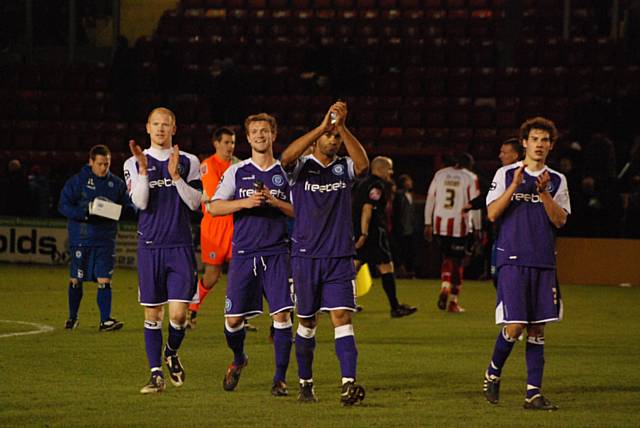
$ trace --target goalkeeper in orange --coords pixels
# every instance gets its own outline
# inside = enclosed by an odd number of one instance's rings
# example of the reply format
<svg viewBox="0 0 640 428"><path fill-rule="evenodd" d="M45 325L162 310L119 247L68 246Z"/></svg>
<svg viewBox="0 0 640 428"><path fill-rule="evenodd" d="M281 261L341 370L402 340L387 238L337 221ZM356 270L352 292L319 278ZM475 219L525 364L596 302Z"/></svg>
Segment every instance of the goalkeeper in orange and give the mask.
<svg viewBox="0 0 640 428"><path fill-rule="evenodd" d="M201 221L200 235L201 245L201 256L204 268L204 273L198 284L199 303L193 303L189 305L188 325L190 329L195 327L200 306L207 295L221 277L223 263L230 261L233 230L233 215L220 216L214 217L207 212L203 203L203 217ZM227 127L222 127L215 130L212 136L212 143L215 150L214 154L206 159L201 164L201 178L204 192L207 198L211 198L214 194L222 175L231 164L239 160L233 156L235 145L235 132Z"/></svg>

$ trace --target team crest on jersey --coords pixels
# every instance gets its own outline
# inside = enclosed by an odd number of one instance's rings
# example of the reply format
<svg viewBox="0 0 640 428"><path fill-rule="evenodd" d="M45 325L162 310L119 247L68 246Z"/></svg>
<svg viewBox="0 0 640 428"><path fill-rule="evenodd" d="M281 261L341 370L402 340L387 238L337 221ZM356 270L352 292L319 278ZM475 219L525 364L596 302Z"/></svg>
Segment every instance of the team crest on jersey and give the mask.
<svg viewBox="0 0 640 428"><path fill-rule="evenodd" d="M114 187L114 183L111 181L108 182L108 187L112 188Z"/></svg>
<svg viewBox="0 0 640 428"><path fill-rule="evenodd" d="M369 199L376 201L380 200L382 196L382 192L381 189L374 187L369 192Z"/></svg>
<svg viewBox="0 0 640 428"><path fill-rule="evenodd" d="M496 189L497 188L497 184L496 182L492 182L490 186L490 189L488 190L492 191Z"/></svg>
<svg viewBox="0 0 640 428"><path fill-rule="evenodd" d="M180 176L182 176L184 172L184 166L180 163L178 163L177 167L177 171Z"/></svg>
<svg viewBox="0 0 640 428"><path fill-rule="evenodd" d="M75 257L77 258L81 258L82 256L82 252L79 250L78 249L75 253Z"/></svg>
<svg viewBox="0 0 640 428"><path fill-rule="evenodd" d="M208 167L206 163L202 163L200 169L201 175L206 175L208 171Z"/></svg>
<svg viewBox="0 0 640 428"><path fill-rule="evenodd" d="M216 258L216 252L210 252L209 255L210 259L215 260Z"/></svg>
<svg viewBox="0 0 640 428"><path fill-rule="evenodd" d="M231 310L232 306L232 301L228 298L226 298L225 301L225 312L229 312Z"/></svg>
<svg viewBox="0 0 640 428"><path fill-rule="evenodd" d="M274 185L279 187L283 185L284 183L284 179L282 175L277 174L277 175L272 176L272 182Z"/></svg>
<svg viewBox="0 0 640 428"><path fill-rule="evenodd" d="M341 164L337 164L333 166L332 171L335 175L343 175L344 173L344 166Z"/></svg>
<svg viewBox="0 0 640 428"><path fill-rule="evenodd" d="M546 187L546 191L550 193L552 193L554 190L553 183L549 182Z"/></svg>

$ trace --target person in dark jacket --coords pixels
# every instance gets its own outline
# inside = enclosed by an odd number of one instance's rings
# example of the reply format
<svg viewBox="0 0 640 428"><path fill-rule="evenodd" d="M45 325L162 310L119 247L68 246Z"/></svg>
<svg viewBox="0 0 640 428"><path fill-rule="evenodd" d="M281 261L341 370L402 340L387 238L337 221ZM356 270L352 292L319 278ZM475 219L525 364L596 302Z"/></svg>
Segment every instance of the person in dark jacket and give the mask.
<svg viewBox="0 0 640 428"><path fill-rule="evenodd" d="M69 317L65 324L65 328L71 330L79 326L78 313L83 294L83 281L90 281L98 283L97 302L100 312L99 332L120 330L124 323L111 318L111 303L112 299L111 282L115 256L115 242L117 231L117 221L94 212L90 207L95 200L106 200L118 205L132 209L126 186L123 180L109 172L111 157L109 147L102 145L97 145L91 148L89 155L89 163L82 168L80 172L69 179L64 185L59 200L58 211L68 219L68 235L71 260L70 267L70 278L68 291Z"/></svg>

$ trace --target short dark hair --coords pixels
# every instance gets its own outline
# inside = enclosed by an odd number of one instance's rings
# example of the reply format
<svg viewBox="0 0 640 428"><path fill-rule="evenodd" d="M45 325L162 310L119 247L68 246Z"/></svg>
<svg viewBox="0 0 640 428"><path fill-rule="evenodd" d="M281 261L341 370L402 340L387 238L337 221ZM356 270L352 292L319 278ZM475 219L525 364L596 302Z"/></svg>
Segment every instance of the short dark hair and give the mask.
<svg viewBox="0 0 640 428"><path fill-rule="evenodd" d="M411 176L408 174L403 174L399 176L397 182L398 187L403 188L404 188L404 186L407 181L412 180Z"/></svg>
<svg viewBox="0 0 640 428"><path fill-rule="evenodd" d="M91 160L96 160L94 159L98 156L111 156L111 154L110 150L107 146L102 144L100 144L93 146L90 150L89 154Z"/></svg>
<svg viewBox="0 0 640 428"><path fill-rule="evenodd" d="M220 141L223 135L235 136L235 132L230 128L226 127L218 127L212 134L212 141Z"/></svg>
<svg viewBox="0 0 640 428"><path fill-rule="evenodd" d="M555 143L558 136L558 132L556 126L553 121L539 116L532 118L528 119L521 125L520 130L520 136L521 140L527 140L532 129L536 129L548 132L550 139L551 143Z"/></svg>
<svg viewBox="0 0 640 428"><path fill-rule="evenodd" d="M511 146L518 154L518 159L521 159L523 155L524 150L520 139L516 137L512 137L502 142L501 146L507 145Z"/></svg>

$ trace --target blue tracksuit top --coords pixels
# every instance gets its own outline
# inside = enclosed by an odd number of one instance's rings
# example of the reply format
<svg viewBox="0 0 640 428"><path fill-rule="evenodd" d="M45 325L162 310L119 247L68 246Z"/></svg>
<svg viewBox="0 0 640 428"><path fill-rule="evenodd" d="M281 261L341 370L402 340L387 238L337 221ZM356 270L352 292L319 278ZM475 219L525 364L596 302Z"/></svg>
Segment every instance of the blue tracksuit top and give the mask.
<svg viewBox="0 0 640 428"><path fill-rule="evenodd" d="M88 210L89 203L98 197L106 199L123 206L123 210L133 208L124 181L110 172L104 178L94 175L89 165L85 165L78 174L74 175L65 183L60 196L58 207L58 211L68 219L68 228L69 246L109 246L114 245L117 232L117 222L103 217L89 215Z"/></svg>

